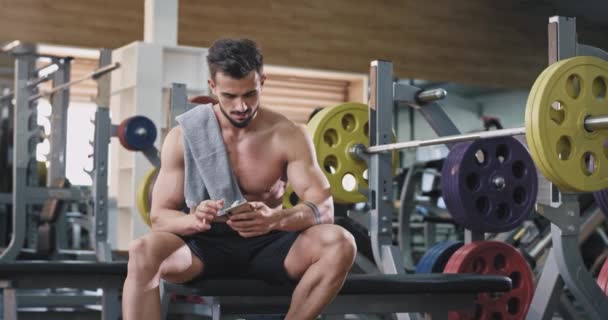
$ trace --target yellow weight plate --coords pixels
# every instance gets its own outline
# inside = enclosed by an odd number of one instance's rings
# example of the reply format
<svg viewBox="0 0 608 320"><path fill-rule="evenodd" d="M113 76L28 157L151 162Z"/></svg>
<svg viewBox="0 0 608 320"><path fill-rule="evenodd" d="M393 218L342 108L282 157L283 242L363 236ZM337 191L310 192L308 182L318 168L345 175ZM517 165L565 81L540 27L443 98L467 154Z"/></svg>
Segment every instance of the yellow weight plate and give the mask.
<svg viewBox="0 0 608 320"><path fill-rule="evenodd" d="M538 140L538 138L532 138L536 132L534 126L527 124L531 124L533 105L535 104L535 100L539 95L538 93L540 92L539 87L544 87L546 76L557 65L554 63L546 68L538 77L535 81L530 91L527 101L525 112L526 134L525 136L528 147L530 154L535 152L540 149L534 145ZM532 154L535 161L536 166L543 172L547 172L546 166L544 164L541 160L539 156ZM551 180L556 180L558 177L551 176Z"/></svg>
<svg viewBox="0 0 608 320"><path fill-rule="evenodd" d="M540 171L545 173L545 177L550 181L551 181L558 186L565 186L564 178L563 180L560 175L550 169L551 168L544 157L541 137L540 137L538 128L535 125L533 121L530 127L532 140L535 144L535 147L530 149L531 153L535 154L537 159L536 163ZM559 68L562 64L554 63L546 69L539 85L539 88L545 88L548 81L556 68ZM533 101L533 105L540 105L540 99L542 99L544 94L542 89L538 89ZM530 107L530 119L538 118L538 108Z"/></svg>
<svg viewBox="0 0 608 320"><path fill-rule="evenodd" d="M547 83L551 78L550 76L554 74L555 70L561 66L561 61L553 64L545 69L539 78L538 84L534 91L534 96L531 95L530 99L528 101L527 114L526 137L531 145L530 152L537 166L547 179L563 189L565 184L564 180L551 169L544 155L545 149L543 146L543 142L537 126L536 121L531 119L538 119L538 110L540 109L534 106L540 106L541 100L544 96Z"/></svg>
<svg viewBox="0 0 608 320"><path fill-rule="evenodd" d="M527 138L533 141L529 144L534 161L540 163L539 170L563 191L594 191L608 187L608 149L604 145L608 138L608 130L587 131L583 125L586 117L603 115L607 113L608 102L606 95L608 80L608 63L602 59L591 57L576 57L557 62L545 71L546 73L537 88L532 102L527 107L531 109L526 120L526 129L533 128Z"/></svg>
<svg viewBox="0 0 608 320"><path fill-rule="evenodd" d="M531 123L532 133L531 137L534 141L535 148L531 149L531 153L535 159L540 170L546 177L563 191L584 191L577 187L573 187L572 183L581 179L571 180L572 175L576 176L581 171L567 171L571 168L565 168L557 169L550 159L552 155L551 152L557 152L557 146L547 148L547 137L554 137L559 133L555 131L548 135L547 132L542 131L543 126L539 126L540 117L547 116L542 114L543 109L539 106L546 106L547 92L548 85L555 82L556 72L563 71L565 60L556 63L548 68L545 76L540 85L533 102L531 109ZM546 108L549 112L550 121L555 125L564 126L570 125L569 131L584 130L582 126L583 120L580 120L581 124L580 128L576 128L575 117L571 117L569 122L565 122L566 111L562 112L557 110L557 106L552 110L552 102ZM582 99L569 104L576 110L585 106L576 107L585 102ZM566 76L565 85L572 84L569 80L573 73ZM572 140L577 138L566 138L570 149L572 146ZM572 100L578 100L582 93L582 87L580 87L581 92L577 95L576 99L569 95ZM551 100L555 102L560 101L559 107L565 105L565 102L558 100ZM567 160L561 160L559 156L555 154L554 158L562 162ZM569 90L562 87L562 90ZM560 134L559 138L564 137Z"/></svg>
<svg viewBox="0 0 608 320"><path fill-rule="evenodd" d="M333 107L324 109L312 118L307 127L316 149L317 161L330 183L332 195L335 202L340 203L348 203L363 202L367 200L367 196L358 192L359 188L368 188L367 163L350 154L349 149L357 144L369 145L369 135L368 106L360 103L346 103ZM394 151L392 160L393 172L397 167L398 157Z"/></svg>
<svg viewBox="0 0 608 320"><path fill-rule="evenodd" d="M282 198L283 209L284 208L291 208L299 203L299 198L293 189L293 187L289 183Z"/></svg>
<svg viewBox="0 0 608 320"><path fill-rule="evenodd" d="M137 205L140 216L145 223L149 226L151 226L150 214L151 206L151 195L152 189L158 173L158 168L154 168L147 173L142 179L139 184L137 189L136 198Z"/></svg>

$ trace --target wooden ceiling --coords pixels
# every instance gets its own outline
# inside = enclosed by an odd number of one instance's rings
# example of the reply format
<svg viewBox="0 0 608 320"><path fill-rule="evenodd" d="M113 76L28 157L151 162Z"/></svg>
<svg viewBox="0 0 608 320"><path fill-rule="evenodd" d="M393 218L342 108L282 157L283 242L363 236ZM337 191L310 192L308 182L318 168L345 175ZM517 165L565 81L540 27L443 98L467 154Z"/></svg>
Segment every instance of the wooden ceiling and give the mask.
<svg viewBox="0 0 608 320"><path fill-rule="evenodd" d="M256 39L263 47L267 64L351 72L368 73L370 60L381 59L394 61L395 74L401 77L515 88L528 88L547 63L546 37L548 16L552 13L550 4L537 8L531 7L528 1L498 1L476 0L461 1L381 0L287 1L283 0L233 1L218 1L181 0L179 4L179 44L207 47L218 37L248 37ZM0 0L0 41L18 39L27 41L88 47L116 48L143 38L143 0L92 0L84 1L62 0ZM581 41L608 48L607 28L580 20L578 31Z"/></svg>

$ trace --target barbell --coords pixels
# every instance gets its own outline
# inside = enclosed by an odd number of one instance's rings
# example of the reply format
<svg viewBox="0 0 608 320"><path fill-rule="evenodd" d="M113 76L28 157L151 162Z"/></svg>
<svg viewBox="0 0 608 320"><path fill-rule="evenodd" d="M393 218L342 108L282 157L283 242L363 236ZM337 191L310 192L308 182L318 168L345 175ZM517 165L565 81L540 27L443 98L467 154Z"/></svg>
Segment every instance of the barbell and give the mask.
<svg viewBox="0 0 608 320"><path fill-rule="evenodd" d="M351 144L348 151L349 157L338 157L341 167L354 167L361 164L352 159L361 154L373 154L418 147L491 138L505 137L525 134L529 150L534 162L544 176L563 191L570 192L590 192L608 188L608 129L608 102L606 95L608 72L608 62L599 58L583 56L559 61L546 68L535 81L527 101L524 127L449 136L426 140L415 140L367 147L361 144ZM335 135L331 130L336 128L324 128L313 134L321 136Z"/></svg>

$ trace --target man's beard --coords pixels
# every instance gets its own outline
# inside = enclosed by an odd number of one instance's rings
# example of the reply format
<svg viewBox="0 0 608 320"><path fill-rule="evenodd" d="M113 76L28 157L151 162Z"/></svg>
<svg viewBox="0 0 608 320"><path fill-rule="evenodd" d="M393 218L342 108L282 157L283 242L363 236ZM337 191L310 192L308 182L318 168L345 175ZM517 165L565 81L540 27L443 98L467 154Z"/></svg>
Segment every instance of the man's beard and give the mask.
<svg viewBox="0 0 608 320"><path fill-rule="evenodd" d="M241 122L233 120L230 116L224 109L220 104L219 107L222 113L233 126L240 129L248 126L257 113L259 107L252 111L250 116Z"/></svg>

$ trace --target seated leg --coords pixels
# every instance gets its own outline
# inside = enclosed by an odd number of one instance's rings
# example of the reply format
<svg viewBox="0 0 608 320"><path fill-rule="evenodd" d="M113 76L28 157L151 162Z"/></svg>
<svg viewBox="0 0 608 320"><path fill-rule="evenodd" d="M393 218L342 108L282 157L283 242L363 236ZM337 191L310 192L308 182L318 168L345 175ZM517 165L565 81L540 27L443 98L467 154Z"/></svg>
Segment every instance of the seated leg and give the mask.
<svg viewBox="0 0 608 320"><path fill-rule="evenodd" d="M293 293L290 307L286 319L314 319L322 312L323 308L331 302L343 285L347 275L354 262L357 250L354 238L349 232L337 225L323 224L306 229L300 234L290 250L285 260L285 267L290 277L300 280Z"/></svg>
<svg viewBox="0 0 608 320"><path fill-rule="evenodd" d="M173 282L179 283L187 281L199 275L203 269L203 264L190 250L181 238L173 234L165 232L153 232L143 237L135 240L130 245L129 252L128 273L124 284L122 301L123 311L123 319L127 320L136 319L155 320L161 317L159 288L160 278Z"/></svg>

